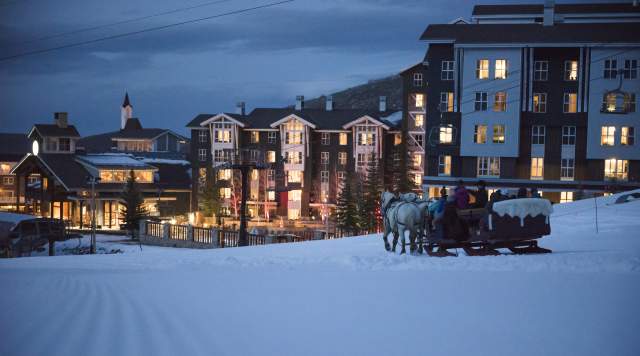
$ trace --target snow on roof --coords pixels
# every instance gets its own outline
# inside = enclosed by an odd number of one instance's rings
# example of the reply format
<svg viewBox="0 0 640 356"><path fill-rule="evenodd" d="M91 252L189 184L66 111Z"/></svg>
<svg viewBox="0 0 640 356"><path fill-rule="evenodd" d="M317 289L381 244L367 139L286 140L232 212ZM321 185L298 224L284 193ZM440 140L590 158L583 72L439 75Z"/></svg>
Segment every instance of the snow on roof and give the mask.
<svg viewBox="0 0 640 356"><path fill-rule="evenodd" d="M158 158L139 158L139 160L145 163L154 164L152 163L162 164L166 164L185 165L190 165L190 162L185 160L172 159Z"/></svg>
<svg viewBox="0 0 640 356"><path fill-rule="evenodd" d="M98 167L111 166L141 167L149 167L146 163L136 159L131 155L127 154L121 154L113 153L111 154L91 154L82 156L78 156L79 159L85 162Z"/></svg>
<svg viewBox="0 0 640 356"><path fill-rule="evenodd" d="M397 111L395 112L394 112L388 116L384 117L381 118L395 124L398 124L402 119L402 111Z"/></svg>

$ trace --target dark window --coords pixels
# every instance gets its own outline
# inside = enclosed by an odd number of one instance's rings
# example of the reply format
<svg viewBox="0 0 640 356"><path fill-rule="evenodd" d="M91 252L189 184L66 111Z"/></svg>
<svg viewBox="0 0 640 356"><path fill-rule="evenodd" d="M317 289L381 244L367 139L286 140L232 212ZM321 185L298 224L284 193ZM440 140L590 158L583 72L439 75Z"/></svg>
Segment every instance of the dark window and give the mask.
<svg viewBox="0 0 640 356"><path fill-rule="evenodd" d="M623 78L626 79L636 79L637 77L637 60L625 60L625 64L623 72Z"/></svg>
<svg viewBox="0 0 640 356"><path fill-rule="evenodd" d="M617 75L617 62L618 61L614 60L609 59L611 60L605 60L604 65L604 78L607 79L615 79Z"/></svg>
<svg viewBox="0 0 640 356"><path fill-rule="evenodd" d="M534 64L534 80L537 81L547 81L548 79L548 61L535 61Z"/></svg>
<svg viewBox="0 0 640 356"><path fill-rule="evenodd" d="M488 101L487 96L487 92L476 92L475 95L475 105L474 107L475 111L486 111L487 109L487 103Z"/></svg>
<svg viewBox="0 0 640 356"><path fill-rule="evenodd" d="M534 125L536 126L532 126L532 144L545 144L545 126L539 125Z"/></svg>
<svg viewBox="0 0 640 356"><path fill-rule="evenodd" d="M71 143L70 145L71 140L68 138L61 138L59 139L58 150L61 151L67 152L71 151Z"/></svg>

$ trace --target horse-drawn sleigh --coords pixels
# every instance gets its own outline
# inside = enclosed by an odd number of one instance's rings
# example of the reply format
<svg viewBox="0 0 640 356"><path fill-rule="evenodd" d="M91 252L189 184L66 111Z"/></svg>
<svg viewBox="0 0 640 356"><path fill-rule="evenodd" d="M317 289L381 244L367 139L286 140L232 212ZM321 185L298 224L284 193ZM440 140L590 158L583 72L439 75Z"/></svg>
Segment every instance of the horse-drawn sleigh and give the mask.
<svg viewBox="0 0 640 356"><path fill-rule="evenodd" d="M494 255L500 254L499 249L507 249L516 254L547 253L552 251L538 246L537 239L550 234L550 224L549 217L552 211L551 203L547 199L535 198L510 199L491 204L490 208L463 209L447 206L446 218L439 220L430 215L428 209L429 203L421 201L412 193L398 196L388 192L383 192L381 202L381 209L384 221L384 241L386 250L395 251L399 238L401 243L401 253L405 253L405 246L410 245L410 252L426 253L432 256L447 256L456 255L448 250L462 248L466 254L475 256ZM389 232L395 235L391 246L387 240ZM409 243L405 242L405 231L409 232Z"/></svg>

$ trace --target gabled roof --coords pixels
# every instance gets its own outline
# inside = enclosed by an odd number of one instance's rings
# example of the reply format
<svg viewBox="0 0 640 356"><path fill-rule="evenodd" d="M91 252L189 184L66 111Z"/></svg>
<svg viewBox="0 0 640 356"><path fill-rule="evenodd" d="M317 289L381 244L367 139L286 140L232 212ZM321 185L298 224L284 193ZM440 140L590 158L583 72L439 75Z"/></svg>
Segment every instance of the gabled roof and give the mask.
<svg viewBox="0 0 640 356"><path fill-rule="evenodd" d="M640 23L564 23L551 26L544 26L540 24L480 24L458 25L441 24L429 25L421 36L421 40L432 42L449 42L459 44L491 44L500 43L504 44L517 43L526 43L530 45L555 43L590 44L640 43L640 37L636 35L640 30Z"/></svg>
<svg viewBox="0 0 640 356"><path fill-rule="evenodd" d="M76 159L80 161L80 163L98 168L128 169L154 169L154 167L146 163L141 160L135 159L133 155L120 153L110 153L105 154L75 155Z"/></svg>
<svg viewBox="0 0 640 356"><path fill-rule="evenodd" d="M0 161L4 161L15 162L19 161L25 154L31 151L30 142L26 134L12 133L0 133Z"/></svg>
<svg viewBox="0 0 640 356"><path fill-rule="evenodd" d="M29 153L12 169L12 173L22 170L24 165L32 162L42 167L47 171L67 190L82 188L86 186L86 180L90 175L89 171L73 158L68 155L54 154L46 154L42 153L35 156Z"/></svg>
<svg viewBox="0 0 640 356"><path fill-rule="evenodd" d="M207 119L206 119L200 123L200 126L204 126L211 122L216 121L222 118L224 118L240 126L241 127L245 127L245 123L241 121L244 117L243 115L239 115L226 113L221 113L213 116Z"/></svg>
<svg viewBox="0 0 640 356"><path fill-rule="evenodd" d="M66 137L80 137L80 135L76 128L72 125L62 128L55 124L35 124L30 132L29 131L28 137L30 137L34 130L37 130L41 136Z"/></svg>
<svg viewBox="0 0 640 356"><path fill-rule="evenodd" d="M223 112L225 113L211 114L200 114L193 118L186 126L186 127L193 128L202 128L201 126L202 122L203 122L209 119L218 115L223 114L228 116L238 121L243 122L245 121L243 121L246 116L247 115L242 115L233 113L229 113Z"/></svg>
<svg viewBox="0 0 640 356"><path fill-rule="evenodd" d="M606 3L562 4L556 4L554 9L555 13L564 14L583 14L606 13L617 13L640 12L640 6L633 6L632 1L624 3ZM494 15L507 15L518 14L527 15L538 14L542 15L544 10L544 6L541 2L540 4L523 4L517 5L513 4L499 5L478 5L474 6L472 16Z"/></svg>
<svg viewBox="0 0 640 356"><path fill-rule="evenodd" d="M344 130L343 126L366 115L382 121L380 118L391 114L391 112L381 112L373 110L349 109L336 109L329 111L322 109L310 109L296 110L292 108L277 109L273 108L257 108L250 113L246 120L248 128L271 128L272 124L289 116L294 115L316 126L315 129L320 130Z"/></svg>

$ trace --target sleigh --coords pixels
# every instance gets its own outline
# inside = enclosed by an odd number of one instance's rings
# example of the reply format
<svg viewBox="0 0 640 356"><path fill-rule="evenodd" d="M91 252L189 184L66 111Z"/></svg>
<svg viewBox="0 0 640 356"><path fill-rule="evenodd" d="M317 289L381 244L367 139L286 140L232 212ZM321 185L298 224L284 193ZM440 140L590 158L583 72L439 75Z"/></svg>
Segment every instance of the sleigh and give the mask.
<svg viewBox="0 0 640 356"><path fill-rule="evenodd" d="M495 203L491 210L485 209L474 209L458 210L458 219L469 232L469 237L463 240L454 239L447 235L442 225L436 224L433 230L425 228L426 234L423 244L428 254L434 256L446 256L455 255L447 250L461 248L469 255L475 256L496 255L500 254L499 249L507 249L516 254L550 253L550 250L538 246L537 240L551 233L549 217L552 211L551 203L547 199L527 198L502 201Z"/></svg>

